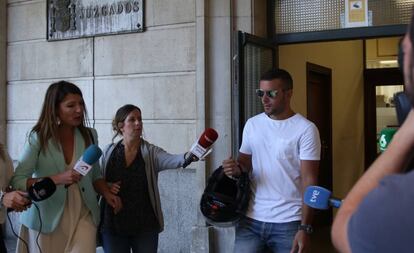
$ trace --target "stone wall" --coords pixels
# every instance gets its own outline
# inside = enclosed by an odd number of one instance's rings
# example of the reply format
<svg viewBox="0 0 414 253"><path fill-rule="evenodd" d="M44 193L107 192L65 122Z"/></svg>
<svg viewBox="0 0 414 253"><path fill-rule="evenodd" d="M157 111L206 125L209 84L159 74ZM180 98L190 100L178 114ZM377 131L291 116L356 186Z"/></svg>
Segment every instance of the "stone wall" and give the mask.
<svg viewBox="0 0 414 253"><path fill-rule="evenodd" d="M91 124L98 130L100 147L110 142L112 137L111 122L117 108L127 103L135 104L142 109L144 125L144 138L172 153L184 153L198 136L200 127L196 113L198 107L205 108L202 100L200 104L196 95L196 40L195 21L196 17L194 0L145 1L145 32L124 34L50 42L46 38L47 19L46 12L46 0L8 0L7 5L8 20L7 33L7 141L12 158L17 160L24 144L26 134L34 124L38 118L46 89L50 83L64 79L77 84L83 92ZM165 231L160 234L159 252L189 252L191 241L191 227L196 224L198 197L193 189L196 188L196 166L203 167L203 163L187 169L162 172L159 177L159 185L165 220ZM0 24L0 59L4 59L1 49L5 47L5 28L1 19ZM6 4L0 11L5 12ZM2 96L0 101L6 101Z"/></svg>

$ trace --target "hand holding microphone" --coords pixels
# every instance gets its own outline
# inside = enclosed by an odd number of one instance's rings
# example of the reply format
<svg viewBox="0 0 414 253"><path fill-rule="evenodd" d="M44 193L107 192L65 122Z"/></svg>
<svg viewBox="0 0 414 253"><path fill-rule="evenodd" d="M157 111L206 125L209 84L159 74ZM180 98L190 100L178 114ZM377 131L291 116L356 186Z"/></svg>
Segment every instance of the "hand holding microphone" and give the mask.
<svg viewBox="0 0 414 253"><path fill-rule="evenodd" d="M14 190L4 193L2 201L2 205L7 208L8 211L13 210L19 212L24 211L28 208L29 208L31 204L31 200L28 197L28 196L27 192Z"/></svg>
<svg viewBox="0 0 414 253"><path fill-rule="evenodd" d="M71 184L76 183L80 181L82 176L84 176L92 169L92 165L97 162L102 154L102 150L96 145L94 144L92 145L91 145L86 149L84 153L77 162L72 170L67 171L61 174L63 176L62 179L63 184L65 184L65 188L69 187Z"/></svg>
<svg viewBox="0 0 414 253"><path fill-rule="evenodd" d="M331 198L332 193L329 190L319 186L308 186L306 189L304 196L304 203L309 206L316 209L327 209L331 206L337 208L341 206L342 202L343 201L332 197Z"/></svg>
<svg viewBox="0 0 414 253"><path fill-rule="evenodd" d="M50 197L56 190L56 185L50 177L43 178L39 178L29 187L27 192L17 191L13 191L9 192L4 195L3 204L8 207L7 211L23 211L30 207L32 201L38 202L46 199Z"/></svg>
<svg viewBox="0 0 414 253"><path fill-rule="evenodd" d="M183 164L183 168L186 168L191 162L199 160L205 158L211 151L211 149L209 149L212 145L217 139L218 138L218 134L213 128L209 128L205 130L196 143L194 143L190 150L189 154L185 159L184 163Z"/></svg>

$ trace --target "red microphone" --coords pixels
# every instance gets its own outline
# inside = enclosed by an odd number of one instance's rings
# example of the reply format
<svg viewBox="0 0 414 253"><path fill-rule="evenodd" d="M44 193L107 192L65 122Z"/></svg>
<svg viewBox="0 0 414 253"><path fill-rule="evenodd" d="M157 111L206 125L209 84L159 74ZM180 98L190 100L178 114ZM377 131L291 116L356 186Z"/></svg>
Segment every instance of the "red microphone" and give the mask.
<svg viewBox="0 0 414 253"><path fill-rule="evenodd" d="M200 137L198 141L199 142L194 143L190 150L190 154L189 155L185 160L182 168L186 168L191 162L199 160L199 159L205 155L208 150L207 149L216 141L218 137L218 133L212 128L207 128Z"/></svg>

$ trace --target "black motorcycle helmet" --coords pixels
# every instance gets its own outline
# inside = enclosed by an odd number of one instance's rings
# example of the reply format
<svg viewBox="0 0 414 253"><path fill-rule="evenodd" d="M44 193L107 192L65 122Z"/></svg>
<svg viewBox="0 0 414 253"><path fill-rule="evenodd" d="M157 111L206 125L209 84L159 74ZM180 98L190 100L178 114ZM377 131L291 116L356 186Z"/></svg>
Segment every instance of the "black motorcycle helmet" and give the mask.
<svg viewBox="0 0 414 253"><path fill-rule="evenodd" d="M215 170L208 180L208 182L200 201L200 207L201 211L208 223L216 226L223 227L231 226L235 224L245 212L248 206L250 195L250 182L248 173L244 172L241 173L240 177L232 179L225 175L222 165L219 168Z"/></svg>

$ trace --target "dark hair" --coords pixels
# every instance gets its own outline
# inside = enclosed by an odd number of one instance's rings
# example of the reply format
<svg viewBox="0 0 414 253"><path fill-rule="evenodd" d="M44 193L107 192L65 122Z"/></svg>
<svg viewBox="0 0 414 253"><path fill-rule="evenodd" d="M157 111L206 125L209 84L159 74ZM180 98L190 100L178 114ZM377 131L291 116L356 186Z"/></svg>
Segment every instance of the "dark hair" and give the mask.
<svg viewBox="0 0 414 253"><path fill-rule="evenodd" d="M130 104L126 104L118 109L112 122L112 127L115 134L112 139L112 142L118 135L122 135L122 133L120 129L119 123L123 123L128 116L132 111L137 110L141 113L141 109L138 107L134 105Z"/></svg>
<svg viewBox="0 0 414 253"><path fill-rule="evenodd" d="M48 142L51 138L57 145L60 141L58 135L58 128L59 124L58 113L58 109L60 104L68 94L75 94L79 95L83 98L81 90L75 84L65 81L59 81L51 84L48 88L46 92L42 108L40 117L35 125L31 130L30 134L37 133L39 138L40 146L40 150L46 151L44 150L47 148ZM90 135L86 126L88 125L87 118L87 114L86 107L84 105L83 120L78 128L80 131L85 141L85 146L89 146L91 143Z"/></svg>
<svg viewBox="0 0 414 253"><path fill-rule="evenodd" d="M283 82L284 86L284 89L288 90L293 88L293 81L291 75L286 70L282 69L270 69L262 74L260 78L260 81L271 81L275 79L279 79Z"/></svg>

